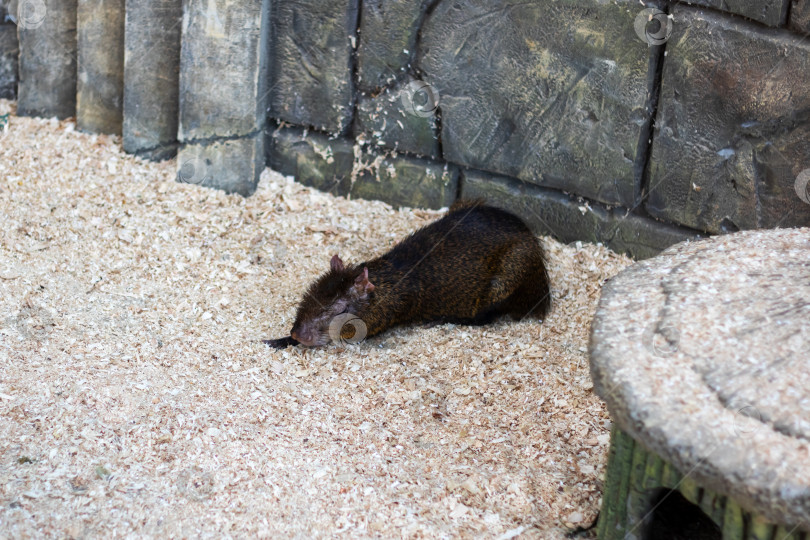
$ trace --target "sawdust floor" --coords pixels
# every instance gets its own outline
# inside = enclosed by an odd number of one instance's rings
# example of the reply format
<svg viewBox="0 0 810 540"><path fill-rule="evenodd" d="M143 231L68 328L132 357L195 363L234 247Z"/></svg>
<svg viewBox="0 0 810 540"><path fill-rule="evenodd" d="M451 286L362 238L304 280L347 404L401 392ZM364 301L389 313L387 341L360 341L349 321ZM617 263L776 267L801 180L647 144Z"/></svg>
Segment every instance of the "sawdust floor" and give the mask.
<svg viewBox="0 0 810 540"><path fill-rule="evenodd" d="M287 334L300 293L338 251L349 262L382 253L412 229L432 221L439 212L392 209L384 203L333 198L265 170L256 195L247 199L173 181L176 162L148 163L123 154L117 138L76 133L72 122L13 117L0 141L0 537L204 536L563 538L568 528L591 523L600 505L610 420L590 383L586 350L589 325L602 283L630 262L598 245L565 246L546 238L555 306L546 321L501 322L481 328L449 325L401 328L346 348L271 350L256 340ZM14 103L0 100L0 113L14 110Z"/></svg>

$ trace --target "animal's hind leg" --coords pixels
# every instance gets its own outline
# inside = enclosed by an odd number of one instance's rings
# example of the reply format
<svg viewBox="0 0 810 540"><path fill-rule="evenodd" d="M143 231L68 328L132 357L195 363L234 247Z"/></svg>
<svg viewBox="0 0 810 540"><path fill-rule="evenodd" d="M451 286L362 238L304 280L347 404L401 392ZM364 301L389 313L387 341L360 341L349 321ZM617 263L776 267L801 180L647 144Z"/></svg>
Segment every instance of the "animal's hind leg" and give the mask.
<svg viewBox="0 0 810 540"><path fill-rule="evenodd" d="M551 307L551 297L548 276L542 259L533 261L525 275L523 281L511 296L504 303L502 307L503 312L508 313L513 319L520 320L530 315L540 318L544 317Z"/></svg>
<svg viewBox="0 0 810 540"><path fill-rule="evenodd" d="M550 306L550 296L549 283L541 248L535 244L523 243L513 247L503 259L500 272L492 280L492 286L490 296L491 305L496 306L500 313L507 313L515 319L520 319L530 314L541 317L547 312Z"/></svg>

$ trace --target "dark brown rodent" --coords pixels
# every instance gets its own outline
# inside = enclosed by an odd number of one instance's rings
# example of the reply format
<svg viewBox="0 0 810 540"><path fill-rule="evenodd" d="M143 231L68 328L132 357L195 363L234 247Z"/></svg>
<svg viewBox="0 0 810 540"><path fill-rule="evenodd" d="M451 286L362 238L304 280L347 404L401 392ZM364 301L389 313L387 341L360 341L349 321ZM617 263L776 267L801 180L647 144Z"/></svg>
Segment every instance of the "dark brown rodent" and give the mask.
<svg viewBox="0 0 810 540"><path fill-rule="evenodd" d="M396 325L417 322L447 322L478 325L487 323L505 313L518 320L528 316L542 317L549 311L551 301L544 253L537 239L518 217L504 210L485 205L482 201L462 201L452 206L445 216L410 235L381 257L355 265L345 265L337 255L332 258L329 271L316 280L305 293L299 307L290 337L265 342L277 348L299 343L308 346L322 346L330 341L330 323L338 316L359 318L365 326L365 336L370 337ZM340 336L349 337L359 330L354 323L350 328L339 330Z"/></svg>

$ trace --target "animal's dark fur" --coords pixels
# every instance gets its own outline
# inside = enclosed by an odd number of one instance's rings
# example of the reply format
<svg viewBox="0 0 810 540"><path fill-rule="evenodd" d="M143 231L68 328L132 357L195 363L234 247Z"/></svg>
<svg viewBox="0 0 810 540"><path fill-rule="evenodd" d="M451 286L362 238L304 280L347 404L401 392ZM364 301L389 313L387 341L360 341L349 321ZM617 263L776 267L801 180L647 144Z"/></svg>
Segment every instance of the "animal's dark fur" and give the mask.
<svg viewBox="0 0 810 540"><path fill-rule="evenodd" d="M435 321L480 325L506 313L516 320L527 316L542 317L549 311L551 301L543 251L537 239L517 216L479 201L462 201L455 204L445 216L410 235L381 257L353 266L345 266L336 255L333 259L331 269L312 284L302 299L292 331L292 338L305 336L300 341L308 345L322 345L328 342L329 321L341 313L354 313L366 324L368 337L400 324Z"/></svg>

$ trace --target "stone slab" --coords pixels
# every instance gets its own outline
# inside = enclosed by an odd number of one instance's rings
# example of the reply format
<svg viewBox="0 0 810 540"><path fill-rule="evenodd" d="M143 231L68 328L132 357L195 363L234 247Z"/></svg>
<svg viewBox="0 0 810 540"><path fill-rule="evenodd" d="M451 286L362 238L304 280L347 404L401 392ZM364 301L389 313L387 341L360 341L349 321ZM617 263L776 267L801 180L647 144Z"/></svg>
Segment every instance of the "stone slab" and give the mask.
<svg viewBox="0 0 810 540"><path fill-rule="evenodd" d="M418 33L429 5L436 2L432 0L405 2L399 0L363 0L359 31L359 46L357 52L358 90L365 94L373 94L401 79L407 74L415 56Z"/></svg>
<svg viewBox="0 0 810 540"><path fill-rule="evenodd" d="M273 118L338 134L344 133L351 124L354 101L354 87L352 79L352 60L359 8L357 0L279 0L273 2L272 30L273 34L272 52L273 60L270 81L271 96L270 113Z"/></svg>
<svg viewBox="0 0 810 540"><path fill-rule="evenodd" d="M383 147L437 159L440 154L438 128L435 113L427 115L414 108L413 95L419 87L420 82L407 75L402 84L397 84L382 91L374 97L359 97L357 105L354 130L356 136L361 137L374 147Z"/></svg>
<svg viewBox="0 0 810 540"><path fill-rule="evenodd" d="M654 256L667 247L679 242L698 237L695 232L665 224L649 218L628 213L624 208L608 209L596 203L583 201L559 191L540 187L514 179L496 176L482 171L463 170L461 196L468 198L482 197L491 203L511 211L522 217L536 234L550 235L567 244L579 240L595 243L601 242L615 251L627 254L636 259L642 259Z"/></svg>
<svg viewBox="0 0 810 540"><path fill-rule="evenodd" d="M77 47L76 25L77 21L77 0L37 0L26 4L30 9L22 20L18 20L18 36L20 45L18 100L17 114L21 116L37 116L65 118L76 115ZM14 12L14 3L9 10Z"/></svg>
<svg viewBox="0 0 810 540"><path fill-rule="evenodd" d="M567 0L528 2L506 1L495 4L487 0L442 1L428 16L421 32L417 61L423 80L438 89L441 115L441 142L445 159L455 163L516 178L539 185L572 191L594 200L631 207L639 200L641 178L649 137L655 73L661 51L638 37L633 23L646 7L635 1Z"/></svg>
<svg viewBox="0 0 810 540"><path fill-rule="evenodd" d="M300 128L275 128L268 132L268 147L267 164L270 168L288 176L293 176L298 182L338 196L348 196L350 189L354 158L354 148L351 140L344 138L330 138L324 134L315 132L305 132Z"/></svg>
<svg viewBox="0 0 810 540"><path fill-rule="evenodd" d="M373 161L376 156L367 154L362 157L368 163L376 163L370 170L364 171L352 185L350 193L352 197L374 200L382 200L397 208L405 206L410 207L437 209L450 206L457 198L459 173L457 166L425 159L402 155L387 155L378 161Z"/></svg>
<svg viewBox="0 0 810 540"><path fill-rule="evenodd" d="M346 138L331 138L322 133L306 132L299 128L279 128L269 134L268 166L286 175L292 176L299 182L336 195L384 201L395 207L407 206L437 209L450 206L457 198L459 173L457 167L431 160L390 153L383 154L366 151Z"/></svg>
<svg viewBox="0 0 810 540"><path fill-rule="evenodd" d="M779 26L783 24L785 20L790 0L688 0L686 3L693 5L710 7L730 13L747 17L770 26Z"/></svg>
<svg viewBox="0 0 810 540"><path fill-rule="evenodd" d="M124 69L123 146L125 151L154 159L173 157L176 152L179 106L179 74L182 10L182 0L127 0L126 4Z"/></svg>
<svg viewBox="0 0 810 540"><path fill-rule="evenodd" d="M19 50L16 25L10 24L4 24L0 23L0 98L7 99L16 99L17 95L18 71L18 60ZM0 13L0 20L2 20L2 13Z"/></svg>
<svg viewBox="0 0 810 540"><path fill-rule="evenodd" d="M84 131L114 134L121 134L123 115L124 24L125 0L78 0L77 16L78 20L77 44L78 48L78 65L76 106L77 114L77 127Z"/></svg>
<svg viewBox="0 0 810 540"><path fill-rule="evenodd" d="M259 2L251 0L184 0L179 84L180 108L178 140L184 143L201 138L252 136L263 128L266 119L268 43L261 33L262 20L269 20L269 0Z"/></svg>
<svg viewBox="0 0 810 540"><path fill-rule="evenodd" d="M629 267L605 285L591 329L591 373L595 390L606 402L614 421L624 431L699 484L737 501L743 508L784 526L810 530L810 356L806 355L810 337L810 263L810 228L742 232L673 246L655 258Z"/></svg>
<svg viewBox="0 0 810 540"><path fill-rule="evenodd" d="M212 142L187 144L179 149L177 157L178 174L177 181L199 185L223 190L229 193L237 193L244 196L249 196L255 191L259 176L264 168L264 133L253 136L227 140L216 140Z"/></svg>
<svg viewBox="0 0 810 540"><path fill-rule="evenodd" d="M706 11L674 6L674 31L667 45L667 59L664 65L661 93L650 165L648 212L656 217L713 233L761 227L810 225L810 206L797 195L798 176L810 167L810 91L806 76L810 68L810 43L790 34L769 32L752 23Z"/></svg>

